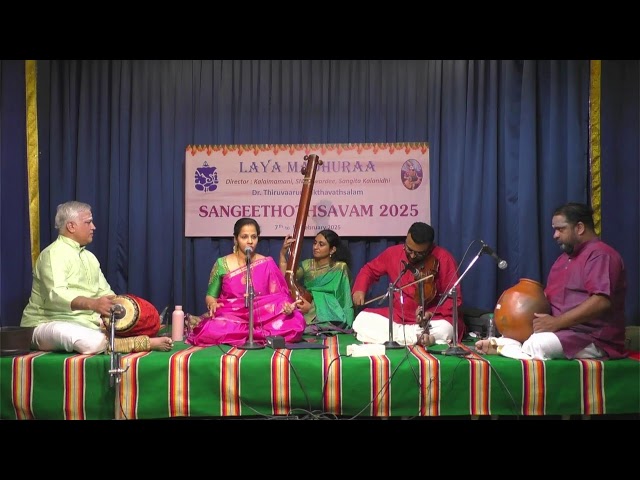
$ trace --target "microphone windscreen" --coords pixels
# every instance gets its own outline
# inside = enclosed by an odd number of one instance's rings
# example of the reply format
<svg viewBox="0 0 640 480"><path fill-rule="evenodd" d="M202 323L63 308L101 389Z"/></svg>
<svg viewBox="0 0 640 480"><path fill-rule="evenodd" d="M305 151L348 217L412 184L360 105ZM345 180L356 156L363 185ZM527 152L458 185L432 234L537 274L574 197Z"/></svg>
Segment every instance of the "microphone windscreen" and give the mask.
<svg viewBox="0 0 640 480"><path fill-rule="evenodd" d="M114 304L111 310L113 314L116 319L121 319L125 316L126 312L126 310L124 306L120 304Z"/></svg>

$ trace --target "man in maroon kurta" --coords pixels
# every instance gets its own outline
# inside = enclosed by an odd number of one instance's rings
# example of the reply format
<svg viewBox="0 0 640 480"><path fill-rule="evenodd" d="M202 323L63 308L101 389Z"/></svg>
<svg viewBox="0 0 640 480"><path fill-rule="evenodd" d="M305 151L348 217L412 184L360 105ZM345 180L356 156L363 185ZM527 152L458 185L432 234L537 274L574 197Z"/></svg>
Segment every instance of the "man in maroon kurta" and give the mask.
<svg viewBox="0 0 640 480"><path fill-rule="evenodd" d="M587 204L569 203L555 210L552 222L554 237L564 251L554 263L549 273L545 293L551 307L551 315L536 313L533 322L533 335L522 344L511 339L484 340L477 343L480 350L491 352L491 342L495 346L498 353L515 358L536 358L544 360L554 358L608 358L612 359L624 357L625 324L626 273L623 261L618 252L598 238L594 230L593 211Z"/></svg>
<svg viewBox="0 0 640 480"><path fill-rule="evenodd" d="M352 290L353 302L355 306L364 304L366 293L372 285L385 275L401 289L393 295L393 320L397 327L405 324L413 328L402 329L399 334L402 338L393 339L404 344L412 344L416 343L431 344L435 341L448 342L453 340L453 299L448 293L458 278L456 262L452 254L442 247L434 245L434 231L432 227L422 222L416 222L410 227L404 245L391 246L361 268L354 282ZM373 327L373 323L384 319L388 325L389 307L372 307L363 309L354 322L354 329L361 340L375 342L379 336L369 331ZM429 321L429 331L423 331L416 316L420 312L421 302L419 288L424 293L432 293L433 299L426 299L423 317ZM465 329L462 314L458 314L458 342L463 338ZM432 274L427 287L422 283L410 284L418 279ZM462 303L462 294L459 284L456 288L458 308ZM387 325L386 333L387 341L389 329ZM378 318L370 314L377 314Z"/></svg>

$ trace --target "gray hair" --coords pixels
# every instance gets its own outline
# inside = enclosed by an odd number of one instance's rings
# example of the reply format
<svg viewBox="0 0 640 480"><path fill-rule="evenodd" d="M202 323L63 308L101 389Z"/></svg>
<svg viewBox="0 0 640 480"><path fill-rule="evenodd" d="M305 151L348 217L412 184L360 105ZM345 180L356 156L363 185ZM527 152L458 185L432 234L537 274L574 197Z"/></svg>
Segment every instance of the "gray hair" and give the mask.
<svg viewBox="0 0 640 480"><path fill-rule="evenodd" d="M65 203L58 205L55 220L55 228L61 233L68 222L77 219L80 213L86 211L91 212L91 207L89 204L77 201L70 201Z"/></svg>

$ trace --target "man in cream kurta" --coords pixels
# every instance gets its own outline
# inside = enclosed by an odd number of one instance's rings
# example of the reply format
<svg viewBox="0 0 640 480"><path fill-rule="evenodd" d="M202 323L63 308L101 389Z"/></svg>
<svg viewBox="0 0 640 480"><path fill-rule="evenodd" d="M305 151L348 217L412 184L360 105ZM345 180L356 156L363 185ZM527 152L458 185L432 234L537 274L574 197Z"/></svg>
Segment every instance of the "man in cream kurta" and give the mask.
<svg viewBox="0 0 640 480"><path fill-rule="evenodd" d="M90 205L72 200L58 206L55 223L60 236L40 253L33 272L33 283L29 301L23 312L21 327L35 327L32 339L32 348L39 350L76 352L84 354L94 354L107 351L109 343L102 324L101 317L108 317L115 303L115 295L101 270L99 260L85 247L92 241L95 228ZM171 339L166 337L150 338L146 335L116 340L116 351L124 352L152 350L169 351L172 346Z"/></svg>

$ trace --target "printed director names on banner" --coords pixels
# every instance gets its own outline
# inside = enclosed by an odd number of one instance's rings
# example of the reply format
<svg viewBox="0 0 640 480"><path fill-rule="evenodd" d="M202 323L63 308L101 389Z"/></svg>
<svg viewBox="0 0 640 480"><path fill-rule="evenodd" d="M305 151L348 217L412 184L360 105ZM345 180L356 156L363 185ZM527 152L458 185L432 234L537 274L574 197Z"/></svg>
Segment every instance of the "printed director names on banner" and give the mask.
<svg viewBox="0 0 640 480"><path fill-rule="evenodd" d="M293 232L301 197L307 154L317 154L319 159L311 194L304 236L314 236L318 231L328 228L345 237L382 236L405 236L409 226L416 221L430 222L429 167L429 154L428 143L364 144L228 145L190 146L186 149L185 174L185 236L190 237L225 237L233 235L233 225L241 217L253 217L260 223L262 236L280 237Z"/></svg>

